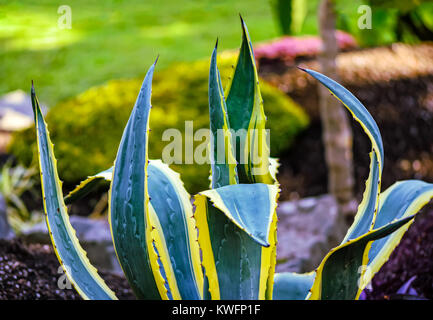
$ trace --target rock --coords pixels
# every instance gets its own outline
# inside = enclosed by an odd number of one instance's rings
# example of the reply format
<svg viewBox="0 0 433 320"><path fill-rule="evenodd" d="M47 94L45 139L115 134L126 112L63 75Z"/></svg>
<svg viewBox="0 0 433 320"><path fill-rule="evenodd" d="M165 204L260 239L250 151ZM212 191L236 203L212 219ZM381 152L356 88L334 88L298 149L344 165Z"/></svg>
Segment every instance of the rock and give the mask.
<svg viewBox="0 0 433 320"><path fill-rule="evenodd" d="M284 272L288 271L302 273L314 270L331 248L339 244L344 235L341 232L341 220L338 214L338 208L336 200L330 195L323 195L323 196L307 198L294 201L290 201L282 202L277 209L278 223L277 237L278 241L277 248L277 272Z"/></svg>
<svg viewBox="0 0 433 320"><path fill-rule="evenodd" d="M13 110L8 109L4 111L1 118L0 119L0 130L5 131L10 131L8 132L16 131L30 127L33 123L32 118L29 117Z"/></svg>
<svg viewBox="0 0 433 320"><path fill-rule="evenodd" d="M33 113L30 95L21 90L15 90L0 97L0 152L5 152L10 142L12 132L25 129L33 125L34 122L33 117ZM45 115L47 111L47 107L41 103L41 110Z"/></svg>
<svg viewBox="0 0 433 320"><path fill-rule="evenodd" d="M339 244L343 236L339 231L337 203L333 197L328 195L318 197L301 199L302 200L281 202L277 209L278 221L277 272L291 271L296 272L308 272L315 269L326 254L331 248ZM86 251L91 262L99 269L107 271L121 272L114 250L108 222L104 220L98 220L71 215L70 220L83 247ZM22 236L24 241L28 243L50 243L45 222L36 225L29 229L23 231Z"/></svg>
<svg viewBox="0 0 433 320"><path fill-rule="evenodd" d="M117 273L123 273L117 260L112 241L111 234L108 222L105 220L99 220L76 216L71 216L70 221L72 226L75 230L80 243L87 253L87 255L92 264L99 270L116 272ZM46 223L44 222L33 226L29 229L23 231L21 236L26 243L38 243L42 244L47 243L51 243L48 233Z"/></svg>
<svg viewBox="0 0 433 320"><path fill-rule="evenodd" d="M3 196L0 193L0 239L10 239L14 237L14 234L8 222L7 217L6 208L6 203Z"/></svg>
<svg viewBox="0 0 433 320"><path fill-rule="evenodd" d="M0 118L4 116L7 111L12 111L28 118L33 122L33 114L32 101L30 95L21 90L15 90L4 95L0 97ZM47 106L40 104L41 109L43 114L46 114L47 110Z"/></svg>

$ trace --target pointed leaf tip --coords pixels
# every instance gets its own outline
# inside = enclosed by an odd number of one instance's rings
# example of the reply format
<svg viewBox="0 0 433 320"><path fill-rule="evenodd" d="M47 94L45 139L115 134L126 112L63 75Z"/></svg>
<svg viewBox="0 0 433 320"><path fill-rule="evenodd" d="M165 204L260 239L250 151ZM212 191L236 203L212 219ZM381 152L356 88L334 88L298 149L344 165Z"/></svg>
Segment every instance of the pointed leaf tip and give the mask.
<svg viewBox="0 0 433 320"><path fill-rule="evenodd" d="M240 13L239 15L241 22L242 29L244 37L245 35L246 37L247 31L247 27L245 22Z"/></svg>
<svg viewBox="0 0 433 320"><path fill-rule="evenodd" d="M242 24L244 24L244 19L242 17L241 13L239 13L239 16Z"/></svg>
<svg viewBox="0 0 433 320"><path fill-rule="evenodd" d="M218 45L218 39L219 41L218 37L217 37L215 45L215 51L217 49Z"/></svg>

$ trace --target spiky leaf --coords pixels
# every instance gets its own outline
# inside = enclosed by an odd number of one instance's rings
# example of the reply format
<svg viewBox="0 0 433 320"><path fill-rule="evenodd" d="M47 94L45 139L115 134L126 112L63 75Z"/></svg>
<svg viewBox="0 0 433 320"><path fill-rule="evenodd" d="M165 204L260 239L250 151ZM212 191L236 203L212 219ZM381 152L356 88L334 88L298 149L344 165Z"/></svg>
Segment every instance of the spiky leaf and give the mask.
<svg viewBox="0 0 433 320"><path fill-rule="evenodd" d="M149 160L148 169L148 179L150 202L150 208L152 224L155 228L153 232L159 245L163 250L159 252L165 272L164 279L167 280L172 298L179 298L192 300L201 298L203 283L203 276L200 263L200 255L197 240L197 235L190 197L184 187L179 175L160 160ZM81 182L67 197L71 202L90 192L95 186L99 185L104 181L112 181L112 167Z"/></svg>
<svg viewBox="0 0 433 320"><path fill-rule="evenodd" d="M148 179L150 200L150 204L157 220L156 227L154 232L158 234L156 241L161 244L158 246L164 249L159 252L167 277L171 293L174 299L181 299L196 300L202 298L203 276L198 243L196 226L189 194L185 190L178 174L173 171L159 160L152 160L148 167Z"/></svg>
<svg viewBox="0 0 433 320"><path fill-rule="evenodd" d="M358 210L353 223L343 241L356 238L372 229L376 216L378 204L378 198L380 194L380 187L383 164L383 145L381 135L376 123L371 115L358 99L348 90L333 80L318 72L307 69L301 69L312 76L325 86L338 100L340 100L352 115L356 121L360 123L364 131L371 141L372 147L369 176L366 182L366 187L361 204L359 205Z"/></svg>
<svg viewBox="0 0 433 320"><path fill-rule="evenodd" d="M276 251L276 200L278 193L277 185L255 184L239 184L231 185L203 192L195 196L196 211L195 216L199 233L199 242L203 255L203 264L208 282L209 291L212 299L263 299L272 297L273 274L275 265Z"/></svg>
<svg viewBox="0 0 433 320"><path fill-rule="evenodd" d="M410 216L392 223L390 223L378 229L370 231L359 237L348 241L331 250L325 257L316 271L315 280L308 298L314 300L349 300L358 299L363 287L363 279L368 261L368 254L372 241L383 238L394 232L412 220L414 216Z"/></svg>
<svg viewBox="0 0 433 320"><path fill-rule="evenodd" d="M424 204L431 198L431 191L429 186L422 182L404 182L393 191L386 192L379 200L381 179L383 164L383 146L381 136L376 123L362 103L345 88L331 79L315 71L302 69L325 85L335 97L339 99L361 125L372 144L370 171L362 201L358 208L358 212L341 245L331 251L322 262L317 271L310 298L315 299L349 299L358 298L362 290L371 279L374 274L386 260L412 221L412 217L420 208L420 203ZM390 194L394 196L394 204L398 203L400 211L388 203L379 205L380 200L384 201ZM420 196L421 190L412 191L417 188L425 190L424 194ZM369 255L373 262L368 269ZM396 193L400 197L399 201L395 198ZM412 209L405 211L408 205ZM370 254L370 247L375 248Z"/></svg>
<svg viewBox="0 0 433 320"><path fill-rule="evenodd" d="M116 158L110 190L109 205L109 219L115 250L120 264L131 287L138 298L153 299L168 299L167 291L164 278L160 271L156 245L151 231L156 227L151 222L147 176L147 167L148 163L147 146L149 127L148 123L151 105L150 99L152 78L155 65L152 64L144 80L134 107L123 134Z"/></svg>
<svg viewBox="0 0 433 320"><path fill-rule="evenodd" d="M39 105L33 86L32 85L31 97L34 114L37 139L44 208L47 225L55 252L67 277L77 291L85 299L95 299L99 300L112 299L116 299L114 293L110 290L101 277L97 274L97 270L91 265L75 234L75 230L71 226L62 193L62 184L58 177L57 166L52 145L44 118Z"/></svg>
<svg viewBox="0 0 433 320"><path fill-rule="evenodd" d="M112 174L114 167L108 169L91 176L84 180L65 196L64 200L66 205L68 205L81 198L89 194L93 190L100 186L101 186L102 182L107 181L112 181Z"/></svg>
<svg viewBox="0 0 433 320"><path fill-rule="evenodd" d="M407 180L395 183L380 195L380 201L379 212L375 224L375 228L379 228L396 219L402 219L417 214L421 208L429 202L433 197L433 184L417 180ZM413 221L412 221L389 236L373 242L369 254L369 258L368 267L365 274L364 286L368 284L374 276L388 259L392 252L399 243L401 239Z"/></svg>
<svg viewBox="0 0 433 320"><path fill-rule="evenodd" d="M247 28L241 17L242 30L243 30L242 42L238 58L232 79L227 88L227 111L230 127L233 131L232 135L233 143L237 164L237 171L240 183L265 183L270 184L275 182L270 172L269 149L269 137L265 127L266 119L263 108L263 101L260 91L257 71L252 47Z"/></svg>
<svg viewBox="0 0 433 320"><path fill-rule="evenodd" d="M219 71L217 67L217 43L211 57L209 76L209 108L210 122L211 138L210 142L211 158L211 187L216 188L231 184L238 184L238 179L236 167L236 160L233 154L232 139L225 100Z"/></svg>

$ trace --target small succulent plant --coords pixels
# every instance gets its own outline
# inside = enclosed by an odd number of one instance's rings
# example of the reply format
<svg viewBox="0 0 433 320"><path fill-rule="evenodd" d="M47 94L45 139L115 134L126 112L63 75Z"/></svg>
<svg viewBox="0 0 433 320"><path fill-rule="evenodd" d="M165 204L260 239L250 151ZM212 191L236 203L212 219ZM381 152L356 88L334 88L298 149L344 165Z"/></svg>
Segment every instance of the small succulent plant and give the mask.
<svg viewBox="0 0 433 320"><path fill-rule="evenodd" d="M87 258L69 221L65 199L68 203L88 192L99 181L110 181L109 202L109 219L114 247L121 267L135 295L141 299L356 299L390 255L413 220L415 215L433 196L433 185L415 180L397 182L383 193L380 189L384 155L381 135L375 122L365 107L348 90L320 73L310 70L303 70L326 86L346 107L361 125L372 144L370 171L363 198L354 221L342 242L328 253L316 270L306 274L285 273L275 274L277 237L277 200L280 186L276 180L277 161L269 157L269 149L266 143L265 117L253 51L246 25L242 20L243 37L238 59L225 97L217 65L217 45L210 60L209 85L211 188L194 196L194 208L178 174L161 161L148 159L149 114L151 110L151 86L155 63L151 66L145 78L121 140L113 167L84 181L63 200L62 185L58 177L53 147L33 86L31 91L39 153L39 160L46 220L56 254L70 281L84 299L116 299L115 295L108 287ZM223 133L223 149L213 138L218 131Z"/></svg>
<svg viewBox="0 0 433 320"><path fill-rule="evenodd" d="M0 195L4 197L7 205L6 212L7 212L8 220L15 233L20 233L22 229L26 227L42 220L43 218L42 212L38 213L34 212L29 212L22 197L26 192L37 195L37 191L34 187L35 181L35 177L38 171L37 169L33 167L28 169L20 165L12 166L12 161L7 161L0 170Z"/></svg>

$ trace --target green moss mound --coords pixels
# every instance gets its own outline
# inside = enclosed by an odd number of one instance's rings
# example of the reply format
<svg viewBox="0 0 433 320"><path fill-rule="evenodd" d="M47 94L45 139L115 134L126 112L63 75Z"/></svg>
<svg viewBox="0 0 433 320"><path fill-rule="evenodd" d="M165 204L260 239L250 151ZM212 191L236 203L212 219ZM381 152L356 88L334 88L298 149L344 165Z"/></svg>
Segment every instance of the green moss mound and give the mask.
<svg viewBox="0 0 433 320"><path fill-rule="evenodd" d="M60 177L68 184L76 183L86 177L109 167L113 164L122 133L136 99L142 79L114 80L103 85L92 88L74 98L52 107L48 113L46 119L55 149ZM150 158L161 158L162 150L171 142L162 140L164 129L175 128L181 131L184 142L185 136L185 121L193 121L194 132L201 128L209 128L208 85L209 62L205 60L191 63L181 63L155 73L152 94L152 109L150 119L149 154ZM267 126L270 130L271 156L277 156L291 145L296 135L308 125L308 117L298 105L280 91L262 80L260 85L267 117ZM180 173L188 191L194 193L209 187L209 165L185 164L171 166ZM9 151L16 156L19 161L28 166L36 162L35 130L31 128L14 135ZM226 84L236 59L233 53L225 53L219 57L219 65L223 84ZM194 147L203 142L195 141Z"/></svg>

